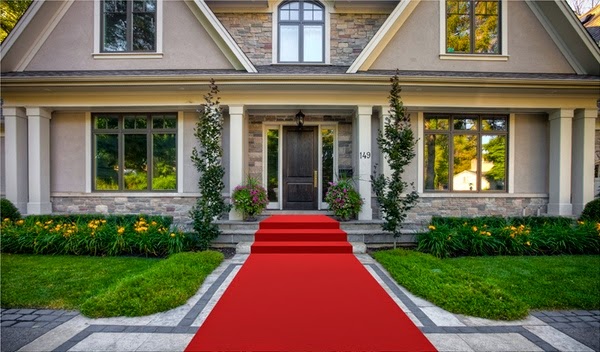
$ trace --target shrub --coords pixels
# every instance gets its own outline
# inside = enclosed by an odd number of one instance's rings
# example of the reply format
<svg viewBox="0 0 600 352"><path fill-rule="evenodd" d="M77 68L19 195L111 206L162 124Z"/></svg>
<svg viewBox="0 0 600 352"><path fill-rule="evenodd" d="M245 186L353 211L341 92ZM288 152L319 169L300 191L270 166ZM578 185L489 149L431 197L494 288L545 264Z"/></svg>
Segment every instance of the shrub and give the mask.
<svg viewBox="0 0 600 352"><path fill-rule="evenodd" d="M356 216L361 210L363 202L358 192L353 187L351 179L342 179L335 183L330 182L328 190L325 197L325 201L329 204L329 208L333 211L334 215L344 220L348 220Z"/></svg>
<svg viewBox="0 0 600 352"><path fill-rule="evenodd" d="M66 216L48 215L31 216L15 221L8 219L2 220L0 239L0 251L11 253L60 254L104 256L127 255L139 255L160 257L179 252L191 248L192 242L190 238L181 232L168 229L173 219L165 217L131 216L133 215L119 216L85 215L81 216L71 215Z"/></svg>
<svg viewBox="0 0 600 352"><path fill-rule="evenodd" d="M579 219L581 221L587 221L600 222L600 198L597 198L587 203Z"/></svg>
<svg viewBox="0 0 600 352"><path fill-rule="evenodd" d="M3 220L7 218L13 221L17 220L21 218L21 215L17 208L7 199L4 198L0 199L0 216Z"/></svg>
<svg viewBox="0 0 600 352"><path fill-rule="evenodd" d="M260 214L266 208L268 201L267 191L259 183L257 179L250 177L248 177L246 184L237 186L232 193L232 198L233 208L243 214L244 219L250 218Z"/></svg>
<svg viewBox="0 0 600 352"><path fill-rule="evenodd" d="M469 218L444 218L434 217L428 227L429 231L418 236L417 249L440 258L462 256L503 255L534 255L557 254L600 254L600 223L589 221L575 221L569 218L557 217L517 217L511 218L491 217Z"/></svg>

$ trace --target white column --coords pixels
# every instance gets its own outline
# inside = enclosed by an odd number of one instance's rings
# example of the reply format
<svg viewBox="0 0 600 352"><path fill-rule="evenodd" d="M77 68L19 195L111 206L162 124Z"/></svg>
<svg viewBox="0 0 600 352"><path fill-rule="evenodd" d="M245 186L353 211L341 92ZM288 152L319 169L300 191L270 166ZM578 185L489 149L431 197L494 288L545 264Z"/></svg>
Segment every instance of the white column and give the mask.
<svg viewBox="0 0 600 352"><path fill-rule="evenodd" d="M5 165L6 198L12 202L18 209L23 214L27 213L28 190L27 139L27 117L24 108L3 108L3 114L5 118L5 153L4 157Z"/></svg>
<svg viewBox="0 0 600 352"><path fill-rule="evenodd" d="M232 195L234 188L239 185L244 181L244 140L244 106L229 106L230 125L229 150L229 188L230 195ZM242 220L243 215L233 209L229 212L229 220Z"/></svg>
<svg viewBox="0 0 600 352"><path fill-rule="evenodd" d="M550 125L549 185L549 195L548 214L553 215L572 215L571 191L572 129L572 122L574 114L574 110L564 109L559 109L549 114Z"/></svg>
<svg viewBox="0 0 600 352"><path fill-rule="evenodd" d="M372 189L370 178L372 170L372 164L371 159L372 155L371 146L371 119L373 110L372 106L358 106L357 113L357 144L357 169L355 174L359 193L364 202L361 211L358 215L358 220L372 220L372 209L371 205Z"/></svg>
<svg viewBox="0 0 600 352"><path fill-rule="evenodd" d="M597 111L592 109L581 109L575 111L573 123L572 186L572 191L573 215L579 216L588 202L594 199L594 162L595 140L595 119L597 116Z"/></svg>
<svg viewBox="0 0 600 352"><path fill-rule="evenodd" d="M50 127L51 111L41 108L27 108L28 124L28 142L29 201L27 204L27 210L28 214L48 214L52 212L52 206L50 200Z"/></svg>

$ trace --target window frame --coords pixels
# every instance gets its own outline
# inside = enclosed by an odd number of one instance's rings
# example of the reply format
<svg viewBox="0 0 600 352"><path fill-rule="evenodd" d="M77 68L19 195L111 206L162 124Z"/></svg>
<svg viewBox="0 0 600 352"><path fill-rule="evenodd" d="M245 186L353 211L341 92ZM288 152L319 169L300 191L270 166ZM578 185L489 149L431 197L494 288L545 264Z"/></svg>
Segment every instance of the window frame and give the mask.
<svg viewBox="0 0 600 352"><path fill-rule="evenodd" d="M154 37L154 50L133 50L133 34L134 30L133 21L134 10L133 5L134 0L126 0L127 7L126 11L127 25L128 23L126 34L126 42L127 50L119 51L111 51L105 49L105 39L106 41L105 32L105 7L104 5L107 0L101 0L100 7L101 14L100 15L100 52L105 53L156 53L158 48L158 0L156 0L154 15L155 28ZM148 11L143 13L149 13Z"/></svg>
<svg viewBox="0 0 600 352"><path fill-rule="evenodd" d="M179 149L180 149L178 132L179 122L179 114L176 112L127 112L123 113L115 112L99 112L91 114L91 192L124 193L171 193L178 192L179 188ZM125 189L124 180L125 146L125 135L146 135L147 180L147 188L140 190L130 189ZM154 161L153 134L173 134L175 141L175 185L173 189L167 189L153 190L152 184L154 169ZM117 174L118 180L118 189L111 190L105 189L96 189L96 183L97 167L96 154L97 150L96 135L103 135L109 134L117 136L117 141L118 169ZM116 129L100 129L95 127L95 121L96 117L101 115L109 115L118 117L118 124ZM146 129L128 129L124 127L125 116L141 116L146 115ZM158 115L170 115L174 118L175 124L175 128L154 128L152 125L153 117Z"/></svg>
<svg viewBox="0 0 600 352"><path fill-rule="evenodd" d="M487 61L508 61L509 57L508 39L509 35L508 22L509 13L508 12L508 5L509 1L505 0L499 0L499 45L500 49L498 53L473 53L451 52L447 52L447 0L439 1L440 25L439 58L442 60L464 60Z"/></svg>
<svg viewBox="0 0 600 352"><path fill-rule="evenodd" d="M107 60L136 59L163 59L163 6L164 0L156 0L156 22L155 51L103 51L104 42L103 39L103 19L104 15L103 8L103 0L94 0L94 35L93 39L94 43L93 51L91 55L94 60Z"/></svg>
<svg viewBox="0 0 600 352"><path fill-rule="evenodd" d="M423 134L423 157L422 176L421 181L423 185L422 189L423 193L433 194L437 193L446 194L450 193L457 194L506 194L510 193L510 183L509 178L510 162L511 158L510 153L510 138L511 118L510 114L489 113L472 114L474 113L424 113L422 122ZM477 137L477 157L476 186L474 190L454 190L454 184L453 180L454 174L454 135L469 135ZM504 190L481 190L481 181L484 176L482 172L483 160L483 152L482 137L487 135L502 136L505 138L505 157L504 180ZM426 137L429 135L446 135L448 140L448 189L444 190L426 188L427 166L425 159ZM502 118L506 121L506 126L504 130L496 131L486 131L482 130L482 120L488 118ZM477 120L477 130L463 129L465 130L454 129L454 118L469 118ZM426 120L431 117L448 118L448 129L425 129Z"/></svg>
<svg viewBox="0 0 600 352"><path fill-rule="evenodd" d="M276 54L276 63L285 64L326 64L328 60L327 47L327 41L329 30L326 25L328 21L328 14L327 7L321 2L314 0L287 0L282 2L275 8L276 16L276 26L273 27L277 29L276 41L277 45ZM322 29L321 44L321 52L322 56L320 61L304 61L304 25L313 26L320 25ZM297 25L298 31L298 61L281 61L281 26L283 25ZM299 3L299 20L281 20L281 13L282 7L292 3ZM304 20L304 3L309 3L318 7L322 10L323 16L321 21L309 20Z"/></svg>

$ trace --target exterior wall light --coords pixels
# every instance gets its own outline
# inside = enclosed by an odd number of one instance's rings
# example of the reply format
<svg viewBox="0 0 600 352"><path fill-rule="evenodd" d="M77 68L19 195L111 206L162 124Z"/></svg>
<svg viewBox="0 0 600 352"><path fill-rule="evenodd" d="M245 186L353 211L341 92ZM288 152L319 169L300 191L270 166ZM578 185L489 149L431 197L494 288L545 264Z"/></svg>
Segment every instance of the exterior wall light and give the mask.
<svg viewBox="0 0 600 352"><path fill-rule="evenodd" d="M304 119L305 115L301 110L295 115L295 121L298 126L298 127L302 127L304 123Z"/></svg>

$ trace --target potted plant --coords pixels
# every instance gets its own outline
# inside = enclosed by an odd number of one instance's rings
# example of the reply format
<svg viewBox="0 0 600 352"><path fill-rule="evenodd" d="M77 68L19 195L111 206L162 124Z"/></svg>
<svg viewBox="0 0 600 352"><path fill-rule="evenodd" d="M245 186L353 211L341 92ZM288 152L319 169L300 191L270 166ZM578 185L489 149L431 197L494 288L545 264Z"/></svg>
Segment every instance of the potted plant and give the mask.
<svg viewBox="0 0 600 352"><path fill-rule="evenodd" d="M340 179L337 183L331 182L329 183L329 187L324 200L329 204L329 208L333 211L334 215L344 221L354 218L360 211L362 207L363 201L358 192L353 187L351 179Z"/></svg>
<svg viewBox="0 0 600 352"><path fill-rule="evenodd" d="M232 195L233 208L243 214L244 221L252 221L256 220L256 216L260 214L266 207L268 203L267 191L259 183L257 179L250 177L248 177L245 185L240 185L235 188Z"/></svg>

